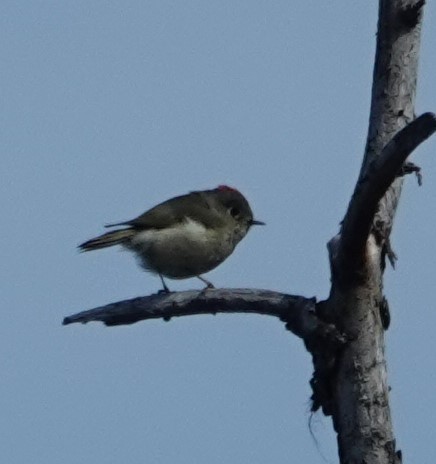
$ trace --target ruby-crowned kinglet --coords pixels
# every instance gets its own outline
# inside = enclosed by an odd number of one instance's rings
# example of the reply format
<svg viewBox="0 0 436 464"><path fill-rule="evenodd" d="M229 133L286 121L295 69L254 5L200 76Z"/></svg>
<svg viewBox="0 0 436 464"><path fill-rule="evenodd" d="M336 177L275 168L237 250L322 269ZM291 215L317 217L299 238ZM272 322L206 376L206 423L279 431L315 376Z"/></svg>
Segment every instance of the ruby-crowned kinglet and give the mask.
<svg viewBox="0 0 436 464"><path fill-rule="evenodd" d="M165 291L169 291L163 278L181 279L195 277L203 281L210 289L214 286L200 275L213 269L223 262L233 251L235 247L247 233L252 225L265 225L260 221L254 220L252 211L245 197L236 189L223 185L211 190L197 191L170 199L156 206L130 221L107 225L106 227L122 226L122 228L109 232L83 243L79 247L83 252L118 245L122 246L136 253L142 266L147 270L159 275Z"/></svg>

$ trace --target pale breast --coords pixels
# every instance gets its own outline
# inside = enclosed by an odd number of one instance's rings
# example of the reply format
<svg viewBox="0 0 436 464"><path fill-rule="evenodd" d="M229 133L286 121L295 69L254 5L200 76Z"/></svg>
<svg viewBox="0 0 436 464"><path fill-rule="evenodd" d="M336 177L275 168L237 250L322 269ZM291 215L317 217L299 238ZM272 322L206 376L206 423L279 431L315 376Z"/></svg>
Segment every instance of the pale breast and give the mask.
<svg viewBox="0 0 436 464"><path fill-rule="evenodd" d="M173 227L159 230L155 229L138 232L132 239L128 247L137 253L143 266L150 271L157 272L171 278L182 278L195 276L209 271L214 268L230 255L234 248L231 238L231 234L221 230L215 231L188 217L184 222Z"/></svg>

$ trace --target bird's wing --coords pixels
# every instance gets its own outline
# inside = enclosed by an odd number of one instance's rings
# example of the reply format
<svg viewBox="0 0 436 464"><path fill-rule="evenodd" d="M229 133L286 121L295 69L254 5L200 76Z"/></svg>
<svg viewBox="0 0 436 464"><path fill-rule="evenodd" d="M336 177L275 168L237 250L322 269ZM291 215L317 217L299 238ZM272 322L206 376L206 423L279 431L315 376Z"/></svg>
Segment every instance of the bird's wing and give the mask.
<svg viewBox="0 0 436 464"><path fill-rule="evenodd" d="M191 192L191 193L170 199L152 208L136 218L130 221L114 224L107 225L106 227L119 226L128 226L137 229L161 229L173 226L175 224L185 221L189 218L203 224L206 227L214 227L218 226L222 223L222 219L215 208L211 208L210 200L201 192Z"/></svg>

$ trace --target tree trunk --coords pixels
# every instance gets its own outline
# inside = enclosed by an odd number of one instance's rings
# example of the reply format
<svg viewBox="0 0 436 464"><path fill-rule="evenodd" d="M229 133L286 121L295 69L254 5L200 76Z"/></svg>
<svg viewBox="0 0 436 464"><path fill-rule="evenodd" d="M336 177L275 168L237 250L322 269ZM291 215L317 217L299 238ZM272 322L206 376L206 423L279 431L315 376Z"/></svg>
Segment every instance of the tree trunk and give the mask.
<svg viewBox="0 0 436 464"><path fill-rule="evenodd" d="M401 453L396 451L388 397L389 390L384 349L384 327L388 325L389 317L387 303L383 296L383 276L386 254L393 264L395 257L390 246L389 238L402 186L402 177L397 177L382 198L372 221L368 239L356 245L356 236L366 235L361 223L349 225L349 217L345 218L342 236L331 243L332 290L325 309L336 326L352 340L344 349L339 359L332 387L333 402L332 411L334 426L337 432L340 462L344 464L389 464L401 462ZM370 181L372 167L394 135L414 119L414 111L423 1L380 0L376 55L373 79L371 110L366 148L359 181L353 201L364 183ZM365 216L365 205L362 205L359 217ZM367 216L373 216L371 210Z"/></svg>

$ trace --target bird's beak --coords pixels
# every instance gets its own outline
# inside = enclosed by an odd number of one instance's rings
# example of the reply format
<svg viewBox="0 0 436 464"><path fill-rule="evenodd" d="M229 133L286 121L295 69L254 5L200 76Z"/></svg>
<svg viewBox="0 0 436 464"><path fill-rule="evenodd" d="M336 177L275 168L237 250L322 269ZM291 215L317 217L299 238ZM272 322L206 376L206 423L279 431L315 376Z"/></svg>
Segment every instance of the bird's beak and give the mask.
<svg viewBox="0 0 436 464"><path fill-rule="evenodd" d="M250 226L255 225L267 225L264 222L256 220L255 221L254 219L250 221Z"/></svg>

